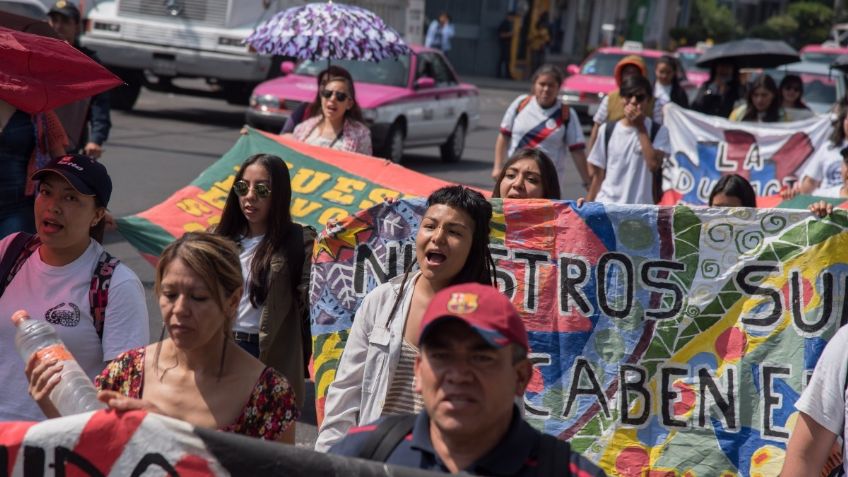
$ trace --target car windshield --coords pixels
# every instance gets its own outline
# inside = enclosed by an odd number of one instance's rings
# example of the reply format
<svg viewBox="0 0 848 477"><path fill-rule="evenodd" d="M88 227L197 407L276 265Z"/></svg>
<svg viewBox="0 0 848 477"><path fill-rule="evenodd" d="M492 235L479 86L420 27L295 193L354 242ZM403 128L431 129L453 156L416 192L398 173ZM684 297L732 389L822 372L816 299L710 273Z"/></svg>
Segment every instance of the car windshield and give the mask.
<svg viewBox="0 0 848 477"><path fill-rule="evenodd" d="M691 53L678 53L679 61L683 64L685 71L695 71L708 72L708 69L701 68L696 66L696 62L701 55L701 53L693 52Z"/></svg>
<svg viewBox="0 0 848 477"><path fill-rule="evenodd" d="M840 55L836 53L824 52L806 52L801 54L802 61L826 64L830 64L837 59Z"/></svg>
<svg viewBox="0 0 848 477"><path fill-rule="evenodd" d="M608 76L612 78L615 66L620 60L626 56L631 54L596 53L587 58L583 64L580 73L585 75ZM649 75L649 81L654 82L654 73L656 58L646 57L642 57L646 64Z"/></svg>
<svg viewBox="0 0 848 477"><path fill-rule="evenodd" d="M406 87L408 82L408 73L409 57L405 55L395 60L384 60L376 63L350 60L333 60L331 65L342 67L350 73L356 83L368 83L400 87ZM322 70L326 69L328 64L326 60L319 60L315 61L305 60L295 70L296 74L316 77Z"/></svg>

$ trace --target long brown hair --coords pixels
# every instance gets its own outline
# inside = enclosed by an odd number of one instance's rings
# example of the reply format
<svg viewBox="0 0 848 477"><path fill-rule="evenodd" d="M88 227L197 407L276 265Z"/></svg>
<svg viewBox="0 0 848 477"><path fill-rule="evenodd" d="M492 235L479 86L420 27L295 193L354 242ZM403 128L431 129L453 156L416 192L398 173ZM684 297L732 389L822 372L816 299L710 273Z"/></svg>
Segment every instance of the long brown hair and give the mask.
<svg viewBox="0 0 848 477"><path fill-rule="evenodd" d="M249 294L250 302L257 309L266 301L268 290L270 265L273 255L281 250L293 226L290 211L292 190L289 171L284 161L278 156L267 154L257 154L250 157L243 162L235 177L234 182L241 180L247 167L255 164L262 165L270 177L271 194L265 234L258 245L251 261L248 288L245 292ZM232 188L227 197L220 222L214 231L237 242L248 232L248 222L241 209L238 197Z"/></svg>

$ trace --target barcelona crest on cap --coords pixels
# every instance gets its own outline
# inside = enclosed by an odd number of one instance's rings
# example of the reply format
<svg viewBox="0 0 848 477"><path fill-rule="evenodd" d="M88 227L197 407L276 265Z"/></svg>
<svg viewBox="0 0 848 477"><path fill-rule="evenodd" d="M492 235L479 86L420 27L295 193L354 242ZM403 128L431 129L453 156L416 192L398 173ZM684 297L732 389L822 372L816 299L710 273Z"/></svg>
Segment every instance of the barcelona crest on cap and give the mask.
<svg viewBox="0 0 848 477"><path fill-rule="evenodd" d="M478 307L478 295L473 293L452 293L447 305L447 309L452 313L463 314L473 313Z"/></svg>

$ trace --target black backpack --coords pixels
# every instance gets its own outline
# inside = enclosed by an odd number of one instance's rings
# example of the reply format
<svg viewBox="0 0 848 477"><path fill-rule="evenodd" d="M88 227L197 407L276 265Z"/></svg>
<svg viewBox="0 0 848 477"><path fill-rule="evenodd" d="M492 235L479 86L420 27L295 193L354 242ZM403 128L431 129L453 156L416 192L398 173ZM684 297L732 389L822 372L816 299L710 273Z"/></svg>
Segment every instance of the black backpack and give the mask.
<svg viewBox="0 0 848 477"><path fill-rule="evenodd" d="M111 282L111 278L120 261L104 250L101 254L92 276L89 292L90 311L98 337L102 340L105 318L105 312L108 302L108 292ZM37 249L41 244L39 236L21 232L13 238L0 261L0 296L2 296L6 288L26 261Z"/></svg>
<svg viewBox="0 0 848 477"><path fill-rule="evenodd" d="M417 416L413 414L400 414L386 417L369 436L363 447L356 457L379 462L386 462L400 442L412 431ZM571 477L569 462L570 447L567 442L542 433L538 459L538 475L544 477Z"/></svg>

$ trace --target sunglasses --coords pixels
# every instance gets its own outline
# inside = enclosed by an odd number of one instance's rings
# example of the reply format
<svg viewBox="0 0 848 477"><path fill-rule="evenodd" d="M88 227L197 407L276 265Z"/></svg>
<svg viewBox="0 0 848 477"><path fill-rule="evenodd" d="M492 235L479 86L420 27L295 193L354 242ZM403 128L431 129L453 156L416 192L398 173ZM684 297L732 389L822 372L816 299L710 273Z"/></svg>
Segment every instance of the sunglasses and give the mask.
<svg viewBox="0 0 848 477"><path fill-rule="evenodd" d="M325 99L330 99L335 93L335 99L340 102L343 102L347 100L349 96L347 93L337 91L327 90L323 90L320 95Z"/></svg>
<svg viewBox="0 0 848 477"><path fill-rule="evenodd" d="M637 94L633 95L624 95L623 98L629 101L631 97L632 98L635 98L637 102L642 102L646 100L647 99L647 95L643 94Z"/></svg>
<svg viewBox="0 0 848 477"><path fill-rule="evenodd" d="M271 189L269 185L263 183L259 183L253 186L253 190L258 198L263 199L268 198L271 194ZM251 188L247 182L243 180L239 180L233 184L233 190L235 194L241 197L246 196L249 192Z"/></svg>

